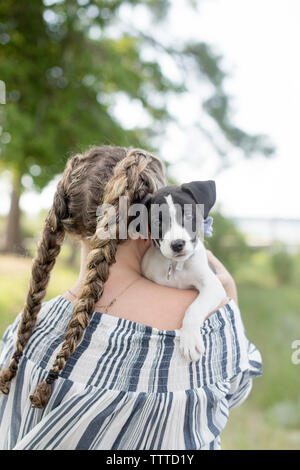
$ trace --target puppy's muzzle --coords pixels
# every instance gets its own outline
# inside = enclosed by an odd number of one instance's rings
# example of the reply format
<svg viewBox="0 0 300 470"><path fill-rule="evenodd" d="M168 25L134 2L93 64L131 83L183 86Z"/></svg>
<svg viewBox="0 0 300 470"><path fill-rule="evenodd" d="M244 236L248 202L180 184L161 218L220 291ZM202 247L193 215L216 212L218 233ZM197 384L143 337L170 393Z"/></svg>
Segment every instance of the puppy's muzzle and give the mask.
<svg viewBox="0 0 300 470"><path fill-rule="evenodd" d="M177 253L181 252L185 245L185 240L179 239L175 239L177 240L172 241L170 245L171 245L172 250L176 253Z"/></svg>

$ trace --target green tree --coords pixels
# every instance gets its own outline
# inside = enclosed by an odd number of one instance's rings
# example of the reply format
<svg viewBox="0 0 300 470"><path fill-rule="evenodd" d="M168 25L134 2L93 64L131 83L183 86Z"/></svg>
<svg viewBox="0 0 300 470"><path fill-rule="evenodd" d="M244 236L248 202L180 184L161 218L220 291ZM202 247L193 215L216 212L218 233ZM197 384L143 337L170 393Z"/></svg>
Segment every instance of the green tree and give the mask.
<svg viewBox="0 0 300 470"><path fill-rule="evenodd" d="M273 244L273 252L271 256L271 265L274 273L278 282L282 284L286 284L290 283L293 279L294 275L295 261L296 257L293 257L287 250L282 243L278 242Z"/></svg>
<svg viewBox="0 0 300 470"><path fill-rule="evenodd" d="M211 250L217 258L221 260L221 261L232 274L234 274L236 268L250 257L250 249L247 244L244 234L239 231L233 221L225 217L220 212L214 212L213 215L213 237L206 242L207 248Z"/></svg>
<svg viewBox="0 0 300 470"><path fill-rule="evenodd" d="M191 67L212 85L212 96L203 104L207 112L216 123L228 142L243 149L247 155L258 151L268 155L272 153L272 148L263 136L250 136L230 123L230 101L223 89L224 73L221 68L219 56L215 55L209 46L203 43L190 43L175 47L159 43L155 38L133 28L128 30L122 23L121 6L145 7L156 23L166 24L169 7L168 0L28 0L24 2L16 0L2 0L0 4L0 78L6 83L7 101L0 109L1 130L0 145L1 155L0 168L6 166L13 172L13 188L10 212L8 218L5 250L10 251L20 251L22 246L19 219L19 201L25 182L32 181L32 185L38 190L42 188L64 168L66 156L71 152L80 151L91 145L100 143L152 147L153 137L163 133L165 124L172 118L167 109L166 100L170 93L178 94L186 90L183 72L181 81L170 80L162 71L159 60L145 60L143 53L146 48L166 54L174 60L179 68ZM122 126L112 111L112 107L121 92L131 100L136 100L148 115L152 124L132 129Z"/></svg>

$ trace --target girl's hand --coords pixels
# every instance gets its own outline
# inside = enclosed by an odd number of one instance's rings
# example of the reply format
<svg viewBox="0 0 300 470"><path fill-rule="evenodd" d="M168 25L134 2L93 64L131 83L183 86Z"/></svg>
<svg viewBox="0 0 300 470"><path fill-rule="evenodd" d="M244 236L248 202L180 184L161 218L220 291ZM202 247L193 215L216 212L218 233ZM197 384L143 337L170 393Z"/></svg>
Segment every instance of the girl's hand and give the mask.
<svg viewBox="0 0 300 470"><path fill-rule="evenodd" d="M222 263L215 257L211 251L207 250L206 249L208 261L213 270L221 282L226 292L227 296L233 299L238 304L237 291L235 281L231 275L226 269Z"/></svg>

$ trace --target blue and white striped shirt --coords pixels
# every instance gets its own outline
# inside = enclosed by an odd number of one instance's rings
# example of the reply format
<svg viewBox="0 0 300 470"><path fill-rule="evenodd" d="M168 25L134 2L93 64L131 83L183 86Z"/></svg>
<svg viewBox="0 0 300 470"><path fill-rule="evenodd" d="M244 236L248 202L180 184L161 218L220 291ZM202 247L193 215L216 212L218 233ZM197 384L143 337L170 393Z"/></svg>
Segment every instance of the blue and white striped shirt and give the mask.
<svg viewBox="0 0 300 470"><path fill-rule="evenodd" d="M220 434L227 422L229 409L243 402L251 390L253 377L261 375L262 366L261 355L254 345L247 339L238 306L232 299L207 319L201 329L206 352L198 362L189 363L180 355L178 331L174 330L161 330L107 314L95 312L81 342L54 384L52 394L45 409L32 409L29 397L34 391L38 383L45 379L61 346L75 305L60 295L43 304L36 327L21 358L17 375L12 381L9 395L0 395L0 449L35 449L176 450L220 449ZM7 366L14 351L17 329L20 318L20 313L13 324L8 327L3 337L0 368Z"/></svg>

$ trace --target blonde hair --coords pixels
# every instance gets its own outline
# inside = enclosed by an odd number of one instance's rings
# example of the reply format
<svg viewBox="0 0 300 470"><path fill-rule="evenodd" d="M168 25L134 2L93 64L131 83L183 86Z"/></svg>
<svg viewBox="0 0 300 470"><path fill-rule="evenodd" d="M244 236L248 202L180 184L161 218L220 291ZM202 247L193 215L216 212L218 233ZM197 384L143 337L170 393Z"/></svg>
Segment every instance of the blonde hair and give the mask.
<svg viewBox="0 0 300 470"><path fill-rule="evenodd" d="M74 307L73 315L69 323L62 346L45 381L41 382L30 399L33 407L42 408L46 405L51 394L51 385L65 366L69 358L75 351L88 325L96 303L102 295L104 285L109 276L109 268L116 260L117 245L125 240L118 237L118 227L115 239L108 236L99 238L96 233L107 224L105 216L97 222L97 209L100 204L110 204L118 211L119 197L126 196L128 205L139 202L147 195L166 185L165 169L162 161L150 153L140 149L106 146L92 148L84 154L76 155L69 159L57 187L52 206L45 220L42 234L33 263L29 290L18 328L16 349L8 367L0 372L0 390L5 394L9 394L9 382L16 376L20 359L36 324L37 319L50 277L51 272L64 240L66 232L82 239L89 237L91 249L87 262L87 274L83 288Z"/></svg>

